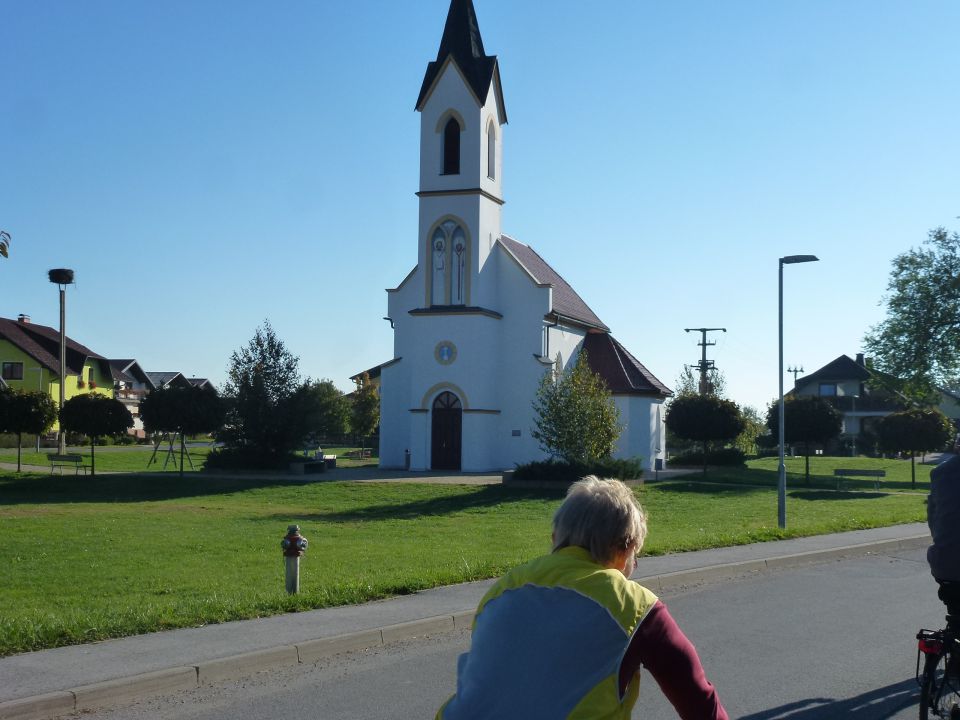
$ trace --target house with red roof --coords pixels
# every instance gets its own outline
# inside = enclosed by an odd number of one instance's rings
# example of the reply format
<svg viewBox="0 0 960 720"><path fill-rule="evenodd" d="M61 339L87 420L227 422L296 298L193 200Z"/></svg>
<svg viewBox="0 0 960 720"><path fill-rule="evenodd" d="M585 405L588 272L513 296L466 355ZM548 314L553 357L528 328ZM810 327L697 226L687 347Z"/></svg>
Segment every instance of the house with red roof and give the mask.
<svg viewBox="0 0 960 720"><path fill-rule="evenodd" d="M532 247L501 232L504 163L503 136L507 116L497 57L486 54L472 0L452 0L436 60L428 64L415 108L421 115L419 214L416 266L396 288L388 290L388 315L394 334L394 358L377 367L381 398L380 466L421 470L501 470L546 456L531 434L535 393L546 371L569 366L584 349L591 367L605 379L625 425L616 453L620 457L641 457L648 469L664 457L664 401L673 393L622 344L570 284Z"/></svg>
<svg viewBox="0 0 960 720"><path fill-rule="evenodd" d="M33 323L28 315L20 315L17 320L0 318L0 375L5 385L14 389L48 392L55 402L59 402L60 382L65 382L65 398L69 399L79 394L95 393L114 398L114 386L111 367L107 359L67 336L65 344L66 352L65 379L61 379L59 356L60 338L59 329Z"/></svg>

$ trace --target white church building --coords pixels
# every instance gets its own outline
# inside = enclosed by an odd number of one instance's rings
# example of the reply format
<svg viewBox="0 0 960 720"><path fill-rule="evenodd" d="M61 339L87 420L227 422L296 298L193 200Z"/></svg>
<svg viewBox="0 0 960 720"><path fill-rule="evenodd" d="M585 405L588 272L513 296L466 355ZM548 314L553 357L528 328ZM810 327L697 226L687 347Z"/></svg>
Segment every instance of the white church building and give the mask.
<svg viewBox="0 0 960 720"><path fill-rule="evenodd" d="M500 470L547 457L531 434L535 394L543 375L558 362L567 368L585 348L590 366L606 380L625 426L617 445L616 457L641 457L647 469L664 457L663 401L673 394L612 336L609 329L562 277L533 248L502 233L505 105L497 58L485 54L472 0L452 0L436 61L429 63L416 106L421 115L419 213L417 265L396 288L388 290L388 314L394 333L394 358L379 367L381 400L380 465L385 468L480 471Z"/></svg>

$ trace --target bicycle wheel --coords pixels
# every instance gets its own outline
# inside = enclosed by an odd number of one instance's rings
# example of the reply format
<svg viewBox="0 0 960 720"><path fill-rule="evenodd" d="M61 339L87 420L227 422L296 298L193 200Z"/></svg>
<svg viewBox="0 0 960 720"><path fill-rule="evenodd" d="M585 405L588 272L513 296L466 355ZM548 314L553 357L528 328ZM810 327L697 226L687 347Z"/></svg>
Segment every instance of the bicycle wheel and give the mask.
<svg viewBox="0 0 960 720"><path fill-rule="evenodd" d="M953 671L952 666L950 675L946 671L951 658L949 654L938 655L932 654L927 656L921 681L920 714L920 720L928 720L932 718L940 718L944 720L960 720L960 680Z"/></svg>
<svg viewBox="0 0 960 720"><path fill-rule="evenodd" d="M925 657L924 669L920 681L920 697L919 720L930 720L931 703L935 697L938 677L937 669L941 659L940 656L930 654Z"/></svg>

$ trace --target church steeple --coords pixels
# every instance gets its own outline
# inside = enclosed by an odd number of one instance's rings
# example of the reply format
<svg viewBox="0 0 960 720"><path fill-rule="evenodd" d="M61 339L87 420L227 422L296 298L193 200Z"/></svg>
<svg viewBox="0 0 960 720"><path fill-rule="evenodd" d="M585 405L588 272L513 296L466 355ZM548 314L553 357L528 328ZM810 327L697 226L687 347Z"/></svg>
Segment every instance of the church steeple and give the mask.
<svg viewBox="0 0 960 720"><path fill-rule="evenodd" d="M486 56L477 18L472 0L451 0L442 38L436 61L429 62L415 109L421 110L448 58L452 58L456 62L481 106L485 104L493 79L498 73L496 56ZM506 123L505 110L501 121Z"/></svg>

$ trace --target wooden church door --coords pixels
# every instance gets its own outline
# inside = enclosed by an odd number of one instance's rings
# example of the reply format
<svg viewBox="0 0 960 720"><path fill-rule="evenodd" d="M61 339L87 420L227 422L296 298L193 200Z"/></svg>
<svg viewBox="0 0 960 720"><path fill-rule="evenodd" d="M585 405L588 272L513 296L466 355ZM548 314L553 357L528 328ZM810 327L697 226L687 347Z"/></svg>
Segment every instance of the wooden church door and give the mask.
<svg viewBox="0 0 960 720"><path fill-rule="evenodd" d="M462 422L462 406L458 398L453 393L443 392L435 400L432 407L432 431L431 468L435 470L461 470Z"/></svg>

